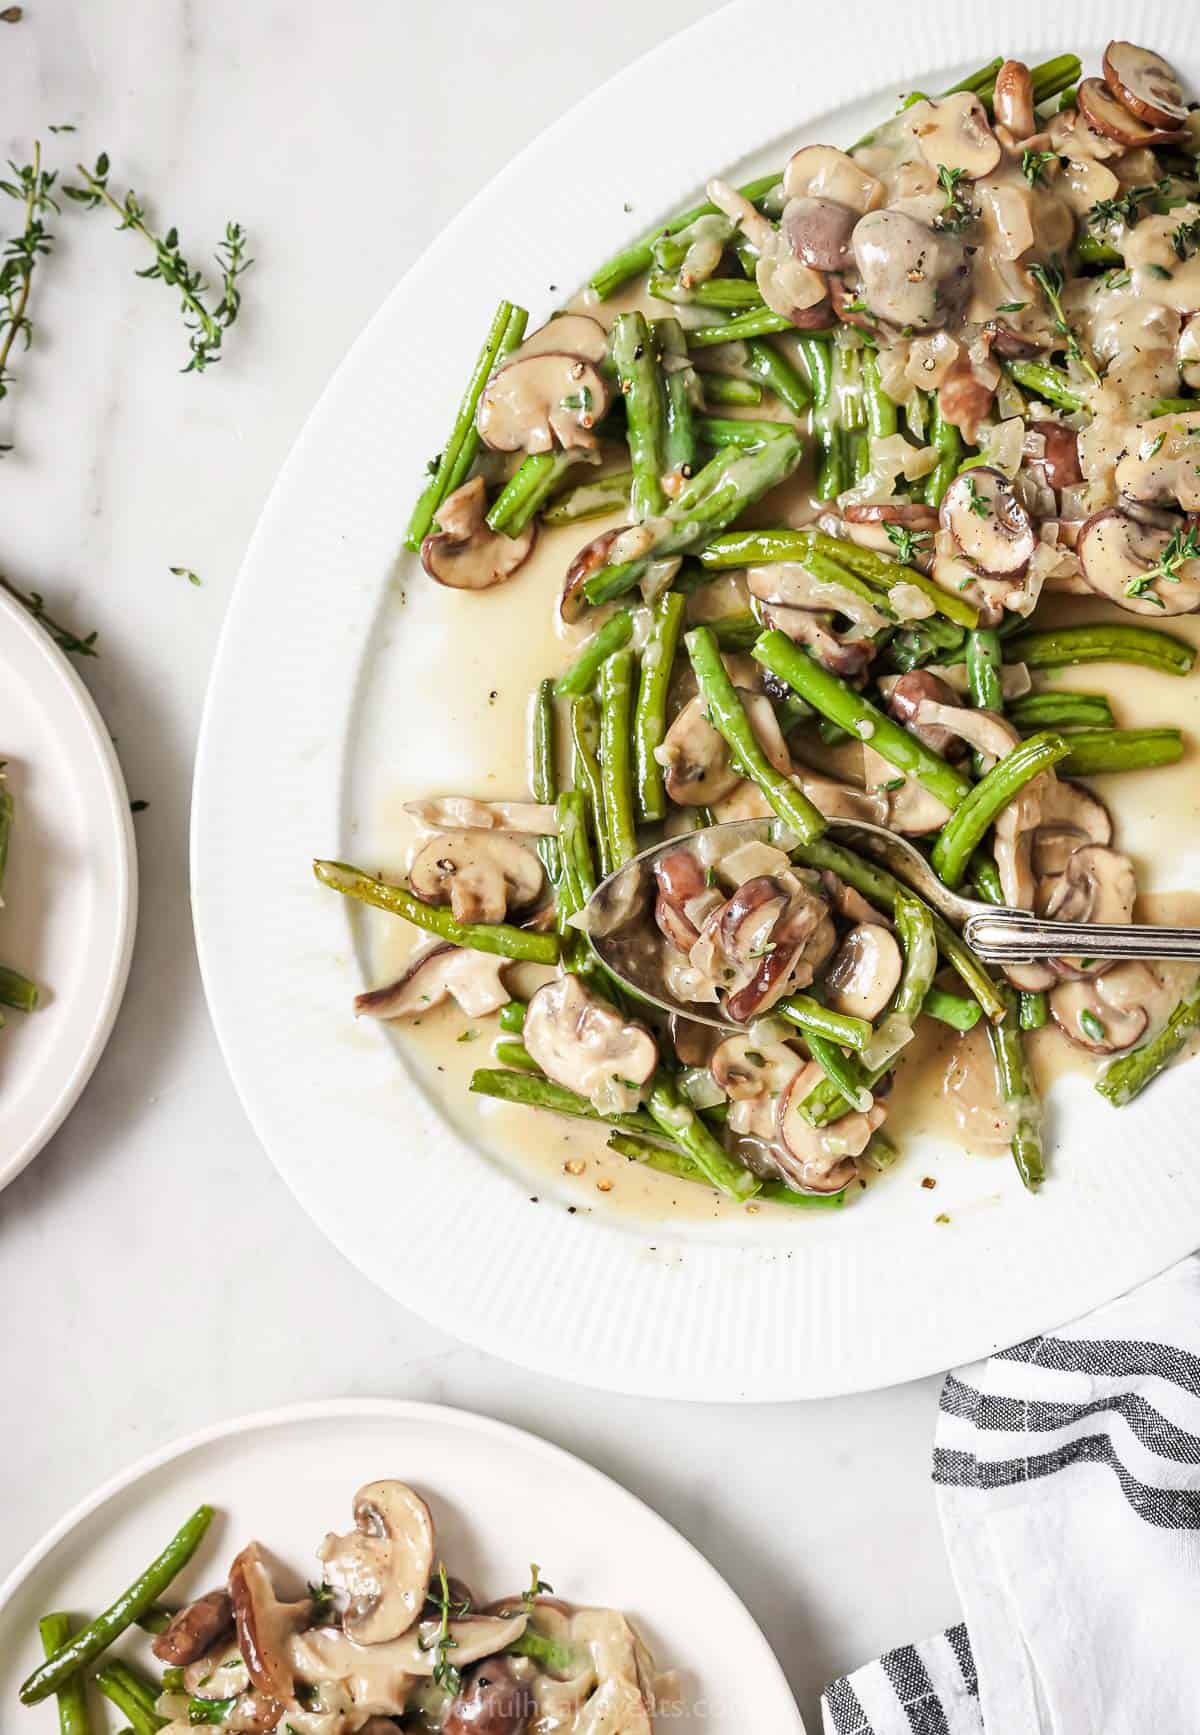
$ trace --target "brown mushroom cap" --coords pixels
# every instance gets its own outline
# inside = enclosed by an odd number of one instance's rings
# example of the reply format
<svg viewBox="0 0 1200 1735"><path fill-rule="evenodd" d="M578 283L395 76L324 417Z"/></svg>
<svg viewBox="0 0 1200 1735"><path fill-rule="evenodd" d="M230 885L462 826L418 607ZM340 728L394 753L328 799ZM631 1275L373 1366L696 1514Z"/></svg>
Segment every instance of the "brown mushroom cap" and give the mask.
<svg viewBox="0 0 1200 1735"><path fill-rule="evenodd" d="M358 1645L377 1645L400 1637L417 1622L426 1598L434 1557L434 1525L428 1506L411 1488L396 1479L382 1479L363 1486L355 1495L353 1508L356 1530L344 1535L328 1534L319 1552L330 1584L348 1594L349 1602L343 1621L346 1634Z"/></svg>
<svg viewBox="0 0 1200 1735"><path fill-rule="evenodd" d="M527 908L540 896L545 879L538 858L515 838L494 832L467 830L433 836L422 846L412 864L408 878L413 892L433 903L449 904L456 920L465 923L495 923L503 921L509 910Z"/></svg>
<svg viewBox="0 0 1200 1735"><path fill-rule="evenodd" d="M951 233L937 232L904 211L890 209L871 211L859 220L853 234L854 257L861 277L863 298L873 315L896 326L928 331L944 326L958 308L968 287L968 262L962 241Z"/></svg>
<svg viewBox="0 0 1200 1735"><path fill-rule="evenodd" d="M937 510L923 502L898 500L889 502L850 502L843 510L843 518L849 523L892 523L918 530L936 530L939 522Z"/></svg>
<svg viewBox="0 0 1200 1735"><path fill-rule="evenodd" d="M355 1015L390 1021L425 1013L450 998L470 1017L483 1016L506 1004L510 997L503 975L513 960L443 942L416 956L393 983L357 995L354 1002Z"/></svg>
<svg viewBox="0 0 1200 1735"><path fill-rule="evenodd" d="M823 978L827 1002L835 1011L872 1021L881 1013L890 1000L900 980L902 961L899 945L888 927L873 922L856 925L846 934Z"/></svg>
<svg viewBox="0 0 1200 1735"><path fill-rule="evenodd" d="M1090 126L1124 147L1135 148L1173 142L1182 137L1177 126L1164 127L1152 125L1139 118L1115 97L1102 79L1090 77L1079 85L1077 95L1078 110Z"/></svg>
<svg viewBox="0 0 1200 1735"><path fill-rule="evenodd" d="M594 364L576 355L544 350L510 361L494 374L482 391L476 418L477 429L485 444L500 451L548 452L558 448L594 450L597 442L593 429L608 411L610 397L607 382Z"/></svg>
<svg viewBox="0 0 1200 1735"><path fill-rule="evenodd" d="M1037 540L1029 515L1017 499L1007 475L998 470L981 464L958 475L947 490L941 506L942 524L949 530L963 557L983 574L1007 576L1023 572L1033 553Z"/></svg>
<svg viewBox="0 0 1200 1735"><path fill-rule="evenodd" d="M1027 425L1030 433L1040 435L1045 443L1043 457L1039 460L1049 486L1057 492L1066 487L1078 485L1082 480L1078 449L1078 436L1075 430L1053 421L1030 421Z"/></svg>
<svg viewBox="0 0 1200 1735"><path fill-rule="evenodd" d="M1103 59L1104 78L1111 93L1127 110L1153 128L1178 129L1186 123L1188 112L1179 77L1167 61L1153 51L1124 40L1114 40L1108 44Z"/></svg>
<svg viewBox="0 0 1200 1735"><path fill-rule="evenodd" d="M421 562L427 573L439 583L454 589L485 590L506 581L523 565L535 544L537 532L536 520L514 537L492 531L486 524L487 497L484 479L477 475L447 497L438 512L439 529L426 536L421 545Z"/></svg>
<svg viewBox="0 0 1200 1735"><path fill-rule="evenodd" d="M535 1715L536 1703L528 1686L517 1678L511 1667L503 1657L491 1657L477 1664L465 1677L441 1724L443 1735L524 1735Z"/></svg>
<svg viewBox="0 0 1200 1735"><path fill-rule="evenodd" d="M1138 523L1125 512L1110 508L1092 515L1080 528L1076 549L1085 581L1092 590L1130 612L1155 617L1195 612L1200 606L1200 558L1185 559L1175 570L1174 579L1155 573L1172 540L1167 531Z"/></svg>
<svg viewBox="0 0 1200 1735"><path fill-rule="evenodd" d="M834 199L806 196L789 200L782 213L781 228L795 257L818 271L837 272L845 270L852 262L851 238L859 213Z"/></svg>
<svg viewBox="0 0 1200 1735"><path fill-rule="evenodd" d="M994 91L994 112L997 123L1007 128L1014 140L1023 140L1037 131L1032 79L1029 68L1025 63L1010 58L1004 62L996 76Z"/></svg>
<svg viewBox="0 0 1200 1735"><path fill-rule="evenodd" d="M169 1666L185 1666L203 1655L235 1626L232 1600L226 1590L216 1589L191 1602L174 1616L167 1628L154 1639L151 1648L154 1655Z"/></svg>
<svg viewBox="0 0 1200 1735"><path fill-rule="evenodd" d="M1061 878L1046 903L1045 914L1049 919L1072 923L1127 924L1132 921L1137 892L1135 868L1128 856L1102 845L1088 844L1073 851L1066 861Z"/></svg>
<svg viewBox="0 0 1200 1735"><path fill-rule="evenodd" d="M251 1542L236 1556L229 1574L228 1587L235 1617L238 1645L254 1687L269 1698L286 1703L294 1695L294 1677L288 1650L288 1639L309 1619L312 1603L308 1598L289 1604L278 1601L259 1543Z"/></svg>

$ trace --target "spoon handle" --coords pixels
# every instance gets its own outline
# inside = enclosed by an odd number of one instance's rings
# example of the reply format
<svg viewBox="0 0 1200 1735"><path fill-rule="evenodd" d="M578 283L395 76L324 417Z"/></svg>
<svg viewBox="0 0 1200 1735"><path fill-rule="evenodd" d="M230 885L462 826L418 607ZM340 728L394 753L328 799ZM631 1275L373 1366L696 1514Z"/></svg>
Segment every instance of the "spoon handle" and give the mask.
<svg viewBox="0 0 1200 1735"><path fill-rule="evenodd" d="M982 959L994 963L1033 961L1071 954L1103 959L1179 959L1200 961L1200 929L1128 924L1093 925L1047 921L1019 911L995 911L969 916L964 927L964 939Z"/></svg>

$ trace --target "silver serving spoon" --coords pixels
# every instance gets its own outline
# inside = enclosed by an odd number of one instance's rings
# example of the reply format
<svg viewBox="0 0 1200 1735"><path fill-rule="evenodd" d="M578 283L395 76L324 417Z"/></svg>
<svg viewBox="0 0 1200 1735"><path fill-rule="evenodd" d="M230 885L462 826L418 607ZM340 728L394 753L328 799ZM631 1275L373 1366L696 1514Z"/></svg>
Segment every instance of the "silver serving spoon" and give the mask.
<svg viewBox="0 0 1200 1735"><path fill-rule="evenodd" d="M1083 924L1043 920L1026 911L981 903L946 890L920 852L904 839L881 827L858 821L829 820L828 836L885 868L916 891L962 935L981 960L998 965L1082 954L1090 958L1122 960L1173 959L1200 961L1200 929L1131 924ZM668 839L645 850L618 869L598 887L588 905L588 940L604 967L641 998L694 1021L728 1029L732 1025L668 994L658 969L658 947L630 944L631 926L640 914L651 915L652 866L660 857L683 845L718 834L732 845L758 841L786 850L795 847L795 838L778 818L730 822Z"/></svg>

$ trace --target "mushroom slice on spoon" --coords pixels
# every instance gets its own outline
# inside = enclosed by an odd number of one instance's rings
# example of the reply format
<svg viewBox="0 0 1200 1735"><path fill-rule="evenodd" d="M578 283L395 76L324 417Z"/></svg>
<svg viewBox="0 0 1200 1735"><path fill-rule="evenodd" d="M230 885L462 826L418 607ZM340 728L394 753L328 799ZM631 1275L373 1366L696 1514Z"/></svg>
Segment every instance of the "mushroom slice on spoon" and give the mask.
<svg viewBox="0 0 1200 1735"><path fill-rule="evenodd" d="M481 1017L504 1006L510 998L503 977L512 960L507 958L440 942L413 959L400 977L390 984L357 995L354 1004L355 1014L389 1022L424 1013L452 998L469 1017Z"/></svg>
<svg viewBox="0 0 1200 1735"><path fill-rule="evenodd" d="M1011 483L1005 473L987 466L976 466L958 475L947 490L941 509L942 520L964 557L982 574L1008 576L1024 571L1035 549L1036 536L1028 514L1015 496Z"/></svg>
<svg viewBox="0 0 1200 1735"><path fill-rule="evenodd" d="M476 421L480 436L488 446L500 451L548 452L556 448L593 450L598 442L593 430L608 410L610 391L596 365L575 355L544 350L507 363L489 380L481 395Z"/></svg>
<svg viewBox="0 0 1200 1735"><path fill-rule="evenodd" d="M365 1485L355 1495L353 1509L356 1529L346 1535L328 1534L319 1552L329 1582L350 1598L343 1622L346 1633L358 1644L375 1645L401 1636L416 1622L424 1605L433 1565L434 1525L428 1506L411 1488L396 1479L382 1479Z"/></svg>
<svg viewBox="0 0 1200 1735"><path fill-rule="evenodd" d="M1125 40L1113 40L1108 44L1103 59L1104 77L1111 93L1124 107L1150 127L1178 130L1186 124L1188 113L1179 76L1167 61L1153 51Z"/></svg>
<svg viewBox="0 0 1200 1735"><path fill-rule="evenodd" d="M413 861L409 877L412 890L432 903L449 904L456 920L463 923L497 923L503 921L509 910L525 908L534 903L543 888L543 873L538 859L515 838L493 832L464 831L434 836L424 844Z"/></svg>
<svg viewBox="0 0 1200 1735"><path fill-rule="evenodd" d="M437 512L439 529L426 536L421 546L421 561L427 573L439 583L451 589L486 590L506 581L525 563L536 541L537 525L533 521L514 538L491 530L486 524L487 496L483 477L476 476L449 495Z"/></svg>

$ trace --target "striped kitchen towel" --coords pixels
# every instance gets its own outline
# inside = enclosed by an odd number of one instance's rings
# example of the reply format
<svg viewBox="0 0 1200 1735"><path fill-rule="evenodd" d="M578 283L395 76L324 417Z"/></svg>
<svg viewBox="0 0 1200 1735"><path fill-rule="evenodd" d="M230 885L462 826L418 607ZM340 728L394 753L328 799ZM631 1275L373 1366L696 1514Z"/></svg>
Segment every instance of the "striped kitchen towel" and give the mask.
<svg viewBox="0 0 1200 1735"><path fill-rule="evenodd" d="M942 1394L933 1465L945 1541L966 1620L929 1641L903 1646L830 1685L821 1704L826 1735L1200 1735L1200 1254L1084 1319L948 1375Z"/></svg>

